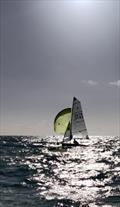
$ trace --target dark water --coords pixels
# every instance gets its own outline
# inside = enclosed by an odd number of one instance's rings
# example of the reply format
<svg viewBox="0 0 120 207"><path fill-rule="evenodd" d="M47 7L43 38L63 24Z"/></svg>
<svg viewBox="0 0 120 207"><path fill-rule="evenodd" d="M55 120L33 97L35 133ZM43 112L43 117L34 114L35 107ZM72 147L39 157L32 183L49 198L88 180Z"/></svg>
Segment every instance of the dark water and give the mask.
<svg viewBox="0 0 120 207"><path fill-rule="evenodd" d="M40 137L18 137L14 136L10 137L2 136L0 139L0 207L53 207L51 206L58 207L62 206L65 207L77 207L82 206L86 207L88 206L92 207L101 206L108 207L115 206L120 207L120 137L91 137L90 140L86 141L89 146L85 147L78 147L67 149L54 149L48 148L52 143L43 143ZM49 142L53 140L52 138L47 138Z"/></svg>

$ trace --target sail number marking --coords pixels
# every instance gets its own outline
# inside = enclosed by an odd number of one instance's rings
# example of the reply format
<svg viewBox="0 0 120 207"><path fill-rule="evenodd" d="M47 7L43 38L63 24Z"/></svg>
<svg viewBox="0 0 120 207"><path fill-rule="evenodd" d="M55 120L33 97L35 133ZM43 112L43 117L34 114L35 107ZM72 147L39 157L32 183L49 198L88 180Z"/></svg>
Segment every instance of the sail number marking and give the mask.
<svg viewBox="0 0 120 207"><path fill-rule="evenodd" d="M79 113L75 113L74 116L75 120L79 119L83 119L83 114L81 113L77 114Z"/></svg>

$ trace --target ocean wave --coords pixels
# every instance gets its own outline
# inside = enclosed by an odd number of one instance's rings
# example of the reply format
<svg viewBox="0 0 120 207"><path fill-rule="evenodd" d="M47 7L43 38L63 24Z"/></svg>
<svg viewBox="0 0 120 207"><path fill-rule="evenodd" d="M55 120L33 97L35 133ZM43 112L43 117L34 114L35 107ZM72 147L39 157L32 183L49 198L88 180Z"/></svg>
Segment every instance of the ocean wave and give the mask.
<svg viewBox="0 0 120 207"><path fill-rule="evenodd" d="M91 206L103 206L107 205L111 207L114 206L120 206L120 137L90 137L90 140L80 140L81 143L88 144L87 148L83 146L65 149L58 147L59 137L48 137L44 139L40 137L8 136L0 136L0 151L1 155L0 168L0 188L1 200L0 207L16 206L20 207L33 206L38 207L44 206L49 207L56 206Z"/></svg>

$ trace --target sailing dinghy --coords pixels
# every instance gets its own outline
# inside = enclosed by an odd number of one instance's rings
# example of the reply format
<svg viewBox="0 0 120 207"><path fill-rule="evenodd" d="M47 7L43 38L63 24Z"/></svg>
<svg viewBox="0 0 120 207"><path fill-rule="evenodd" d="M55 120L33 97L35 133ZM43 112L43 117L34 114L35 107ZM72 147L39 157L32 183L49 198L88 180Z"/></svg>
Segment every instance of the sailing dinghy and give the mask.
<svg viewBox="0 0 120 207"><path fill-rule="evenodd" d="M54 123L54 129L55 133L64 135L62 143L63 148L64 147L81 146L87 146L85 145L79 144L77 140L74 138L74 134L76 136L81 135L82 139L83 138L89 139L87 130L85 122L81 105L81 103L78 99L74 97L73 99L72 110L71 108L67 108L59 112L55 118Z"/></svg>

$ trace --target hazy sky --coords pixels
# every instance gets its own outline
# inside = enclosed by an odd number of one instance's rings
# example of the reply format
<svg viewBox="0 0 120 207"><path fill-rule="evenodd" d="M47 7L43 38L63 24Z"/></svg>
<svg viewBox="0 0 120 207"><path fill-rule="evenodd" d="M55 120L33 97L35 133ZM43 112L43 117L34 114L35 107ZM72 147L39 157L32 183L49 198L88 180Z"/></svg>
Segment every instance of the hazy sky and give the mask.
<svg viewBox="0 0 120 207"><path fill-rule="evenodd" d="M0 5L0 71L1 82L0 89L0 134L25 135L47 135L53 133L53 122L54 118L59 111L66 107L71 107L72 101L72 97L75 96L81 100L87 127L90 135L120 135L120 118L120 62L119 58L120 54L120 0L88 0L70 1L66 0L58 1L37 1L1 0Z"/></svg>

